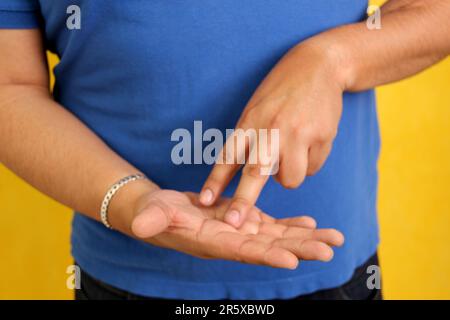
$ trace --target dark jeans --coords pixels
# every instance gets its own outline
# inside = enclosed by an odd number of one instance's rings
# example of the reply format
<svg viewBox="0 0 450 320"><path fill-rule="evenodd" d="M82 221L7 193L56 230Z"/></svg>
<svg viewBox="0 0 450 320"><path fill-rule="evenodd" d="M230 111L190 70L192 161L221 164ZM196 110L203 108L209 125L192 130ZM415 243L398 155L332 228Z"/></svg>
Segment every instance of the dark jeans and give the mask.
<svg viewBox="0 0 450 320"><path fill-rule="evenodd" d="M372 265L378 265L378 256L375 254L361 266L356 269L350 281L339 287L335 288L318 291L314 293L306 295L298 296L293 300L382 300L382 293L381 289L369 289L367 285L367 280L372 273L367 274L367 268ZM154 300L158 298L142 297L111 286L93 278L82 270L81 273L81 289L75 291L75 300L135 300L150 299Z"/></svg>

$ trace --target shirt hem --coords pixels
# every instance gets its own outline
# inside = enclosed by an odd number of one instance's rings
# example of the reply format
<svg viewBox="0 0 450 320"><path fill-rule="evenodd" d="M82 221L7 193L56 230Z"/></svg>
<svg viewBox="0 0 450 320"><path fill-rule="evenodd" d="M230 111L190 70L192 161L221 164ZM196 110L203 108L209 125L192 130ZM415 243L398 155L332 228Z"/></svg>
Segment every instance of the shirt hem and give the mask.
<svg viewBox="0 0 450 320"><path fill-rule="evenodd" d="M110 285L137 295L156 298L173 299L213 300L226 299L244 300L248 299L255 300L288 299L326 289L337 287L344 284L350 280L356 268L362 265L377 251L378 241L368 250L364 250L365 254L355 258L349 266L343 272L341 268L331 268L315 273L306 274L302 276L274 280L262 281L220 282L193 282L172 280L172 281L141 277L133 284L129 283L125 284L119 279L127 277L120 271L115 269L115 277L106 276L112 272L108 266L94 262L85 255L78 253L73 253L74 258L83 270L93 277Z"/></svg>

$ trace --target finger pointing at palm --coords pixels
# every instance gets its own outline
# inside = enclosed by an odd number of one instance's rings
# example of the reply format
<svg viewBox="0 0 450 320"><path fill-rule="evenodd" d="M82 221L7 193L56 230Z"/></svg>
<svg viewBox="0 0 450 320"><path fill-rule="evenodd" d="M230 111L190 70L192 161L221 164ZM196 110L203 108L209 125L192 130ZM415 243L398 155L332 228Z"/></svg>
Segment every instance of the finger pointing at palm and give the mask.
<svg viewBox="0 0 450 320"><path fill-rule="evenodd" d="M247 221L239 228L235 228L224 222L222 218L229 205L230 200L220 199L216 205L206 208L201 205L196 194L184 193L168 190L161 190L153 193L143 201L134 219L132 226L133 233L138 237L152 244L181 251L198 257L230 260L275 267L292 269L296 268L300 260L312 260L329 261L333 255L332 246L342 245L343 237L341 233L332 229L315 229L315 223L312 218L304 217L276 220L254 208L249 213Z"/></svg>
<svg viewBox="0 0 450 320"><path fill-rule="evenodd" d="M280 169L274 173L274 177L284 188L296 188L300 186L307 175L312 175L318 172L325 163L331 151L337 132L342 110L342 102L343 86L334 72L335 64L330 62L323 51L314 46L309 46L306 42L290 50L276 65L260 85L244 109L236 128L247 130L254 130L258 133L262 130L279 130L279 157L276 162ZM267 175L261 174L262 162L253 163L246 158L240 181L224 221L235 227L239 227L247 218L247 213L257 200L268 179ZM235 163L216 163L201 192L201 200L204 205L211 205L221 194L242 165ZM249 151L248 144L237 146L236 154L242 157ZM228 147L229 139L224 147ZM262 138L257 134L256 139ZM266 148L271 150L273 145ZM259 141L255 143L260 147Z"/></svg>

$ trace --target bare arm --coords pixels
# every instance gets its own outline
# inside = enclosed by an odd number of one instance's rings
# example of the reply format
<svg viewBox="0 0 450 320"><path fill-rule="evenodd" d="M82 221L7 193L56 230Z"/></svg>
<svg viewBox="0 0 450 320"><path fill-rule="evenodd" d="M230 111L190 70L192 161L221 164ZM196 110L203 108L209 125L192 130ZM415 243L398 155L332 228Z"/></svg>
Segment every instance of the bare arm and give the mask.
<svg viewBox="0 0 450 320"><path fill-rule="evenodd" d="M446 0L389 0L381 9L381 30L369 30L365 22L344 26L324 33L311 39L311 43L315 43L329 50L335 50L338 54L339 71L345 90L356 91L368 89L380 85L403 79L422 71L450 54L450 2Z"/></svg>
<svg viewBox="0 0 450 320"><path fill-rule="evenodd" d="M139 171L121 158L109 148L91 131L75 117L62 107L52 100L48 87L48 73L44 51L41 40L41 33L37 30L1 30L0 38L0 161L38 189L56 199L62 203L95 219L99 220L99 206L106 191L114 182L123 177ZM129 216L136 197L141 193L158 187L149 182L140 181L129 185L111 204L110 217L116 228L129 233Z"/></svg>

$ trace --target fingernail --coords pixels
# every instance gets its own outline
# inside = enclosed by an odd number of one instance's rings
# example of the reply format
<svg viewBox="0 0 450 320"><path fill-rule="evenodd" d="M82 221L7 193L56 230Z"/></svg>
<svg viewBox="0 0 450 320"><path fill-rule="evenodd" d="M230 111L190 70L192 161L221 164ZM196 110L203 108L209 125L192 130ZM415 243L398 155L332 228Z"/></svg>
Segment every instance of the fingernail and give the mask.
<svg viewBox="0 0 450 320"><path fill-rule="evenodd" d="M226 222L231 224L235 226L237 226L239 222L240 214L237 210L232 210L226 214L225 220Z"/></svg>
<svg viewBox="0 0 450 320"><path fill-rule="evenodd" d="M210 204L213 199L213 191L212 193L211 189L206 189L202 191L200 195L200 202L203 204Z"/></svg>

